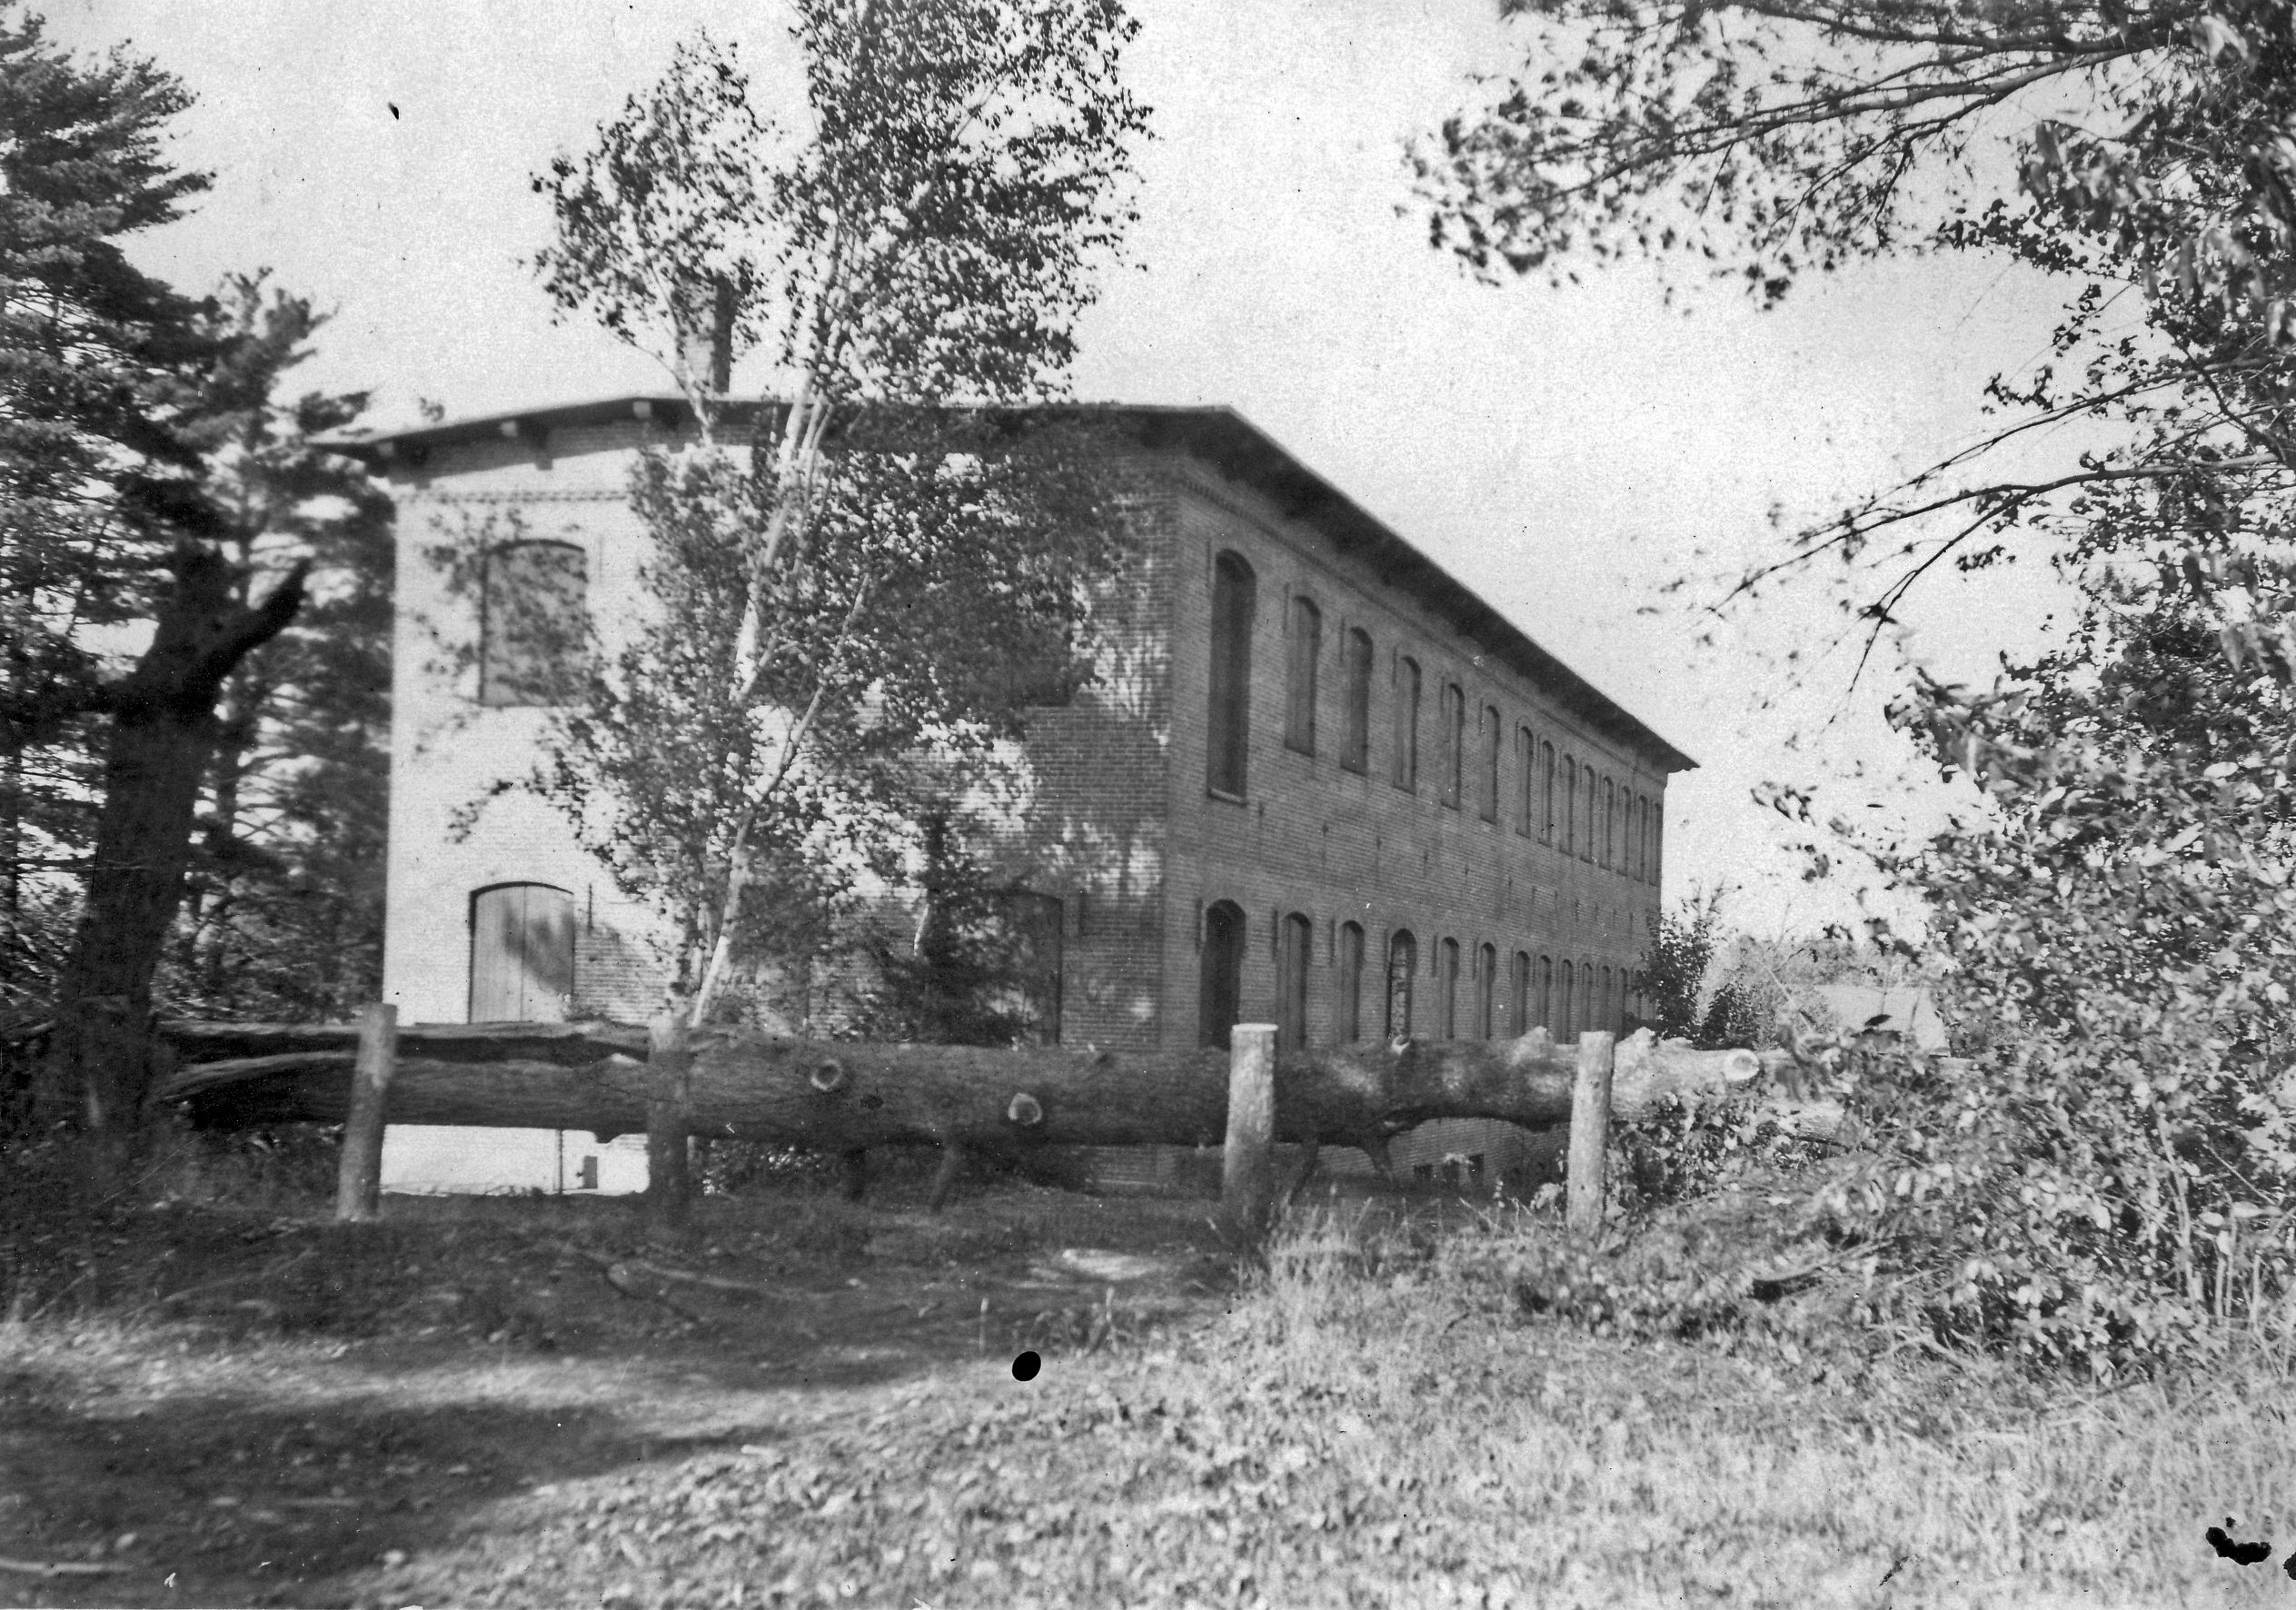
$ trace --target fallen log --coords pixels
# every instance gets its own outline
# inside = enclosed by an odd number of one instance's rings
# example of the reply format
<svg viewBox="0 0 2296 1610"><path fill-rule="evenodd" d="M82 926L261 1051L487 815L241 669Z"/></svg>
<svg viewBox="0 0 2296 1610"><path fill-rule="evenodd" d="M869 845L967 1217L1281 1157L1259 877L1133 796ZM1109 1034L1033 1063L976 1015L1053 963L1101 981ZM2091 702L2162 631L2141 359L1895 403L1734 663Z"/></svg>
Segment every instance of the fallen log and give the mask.
<svg viewBox="0 0 2296 1610"><path fill-rule="evenodd" d="M1226 1050L1098 1050L1091 1048L993 1048L775 1039L724 1029L692 1036L691 1109L695 1135L766 1141L830 1153L924 1143L1000 1155L1040 1146L1213 1145L1225 1132L1229 1058ZM1282 1058L1277 1067L1277 1140L1359 1146L1377 1158L1389 1137L1433 1118L1496 1118L1539 1129L1568 1122L1576 1054L1537 1029L1516 1041L1411 1040L1320 1048ZM402 1030L389 1114L393 1123L591 1130L603 1138L646 1128L645 1030L610 1025L411 1025ZM347 1111L356 1029L166 1025L180 1063L154 1099L183 1105L203 1127L237 1129L293 1121L342 1122ZM1617 1047L1612 1111L1620 1122L1654 1116L1673 1099L1706 1099L1760 1078L1764 1062L1751 1050L1705 1051L1641 1032Z"/></svg>

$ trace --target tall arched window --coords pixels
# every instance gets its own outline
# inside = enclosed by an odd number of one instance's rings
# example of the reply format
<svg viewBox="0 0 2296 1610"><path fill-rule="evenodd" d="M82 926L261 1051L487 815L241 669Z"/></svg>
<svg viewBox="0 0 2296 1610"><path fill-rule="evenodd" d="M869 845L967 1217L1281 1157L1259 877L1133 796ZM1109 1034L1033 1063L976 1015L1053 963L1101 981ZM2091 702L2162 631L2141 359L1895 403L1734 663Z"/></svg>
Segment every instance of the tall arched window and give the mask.
<svg viewBox="0 0 2296 1610"><path fill-rule="evenodd" d="M1442 1039L1452 1039L1457 1036L1457 989L1460 973L1460 946L1456 939L1446 938L1441 941L1438 951L1439 1032Z"/></svg>
<svg viewBox="0 0 2296 1610"><path fill-rule="evenodd" d="M1664 808L1662 796L1654 800L1650 826L1651 831L1649 880L1653 885L1660 885L1663 876L1663 859Z"/></svg>
<svg viewBox="0 0 2296 1610"><path fill-rule="evenodd" d="M1344 649L1345 725L1340 758L1342 767L1360 773L1367 770L1374 644L1368 633L1358 627L1347 632Z"/></svg>
<svg viewBox="0 0 2296 1610"><path fill-rule="evenodd" d="M1476 1039L1488 1039L1494 1036L1497 989L1497 954L1495 947L1487 942L1479 946L1476 959L1474 1031Z"/></svg>
<svg viewBox="0 0 2296 1610"><path fill-rule="evenodd" d="M1245 948L1246 919L1242 909L1233 902L1220 899L1206 909L1201 955L1199 999L1199 1036L1202 1045L1226 1049L1229 1045L1231 1029L1240 1019L1241 969Z"/></svg>
<svg viewBox="0 0 2296 1610"><path fill-rule="evenodd" d="M1551 741L1541 743L1541 797L1539 837L1542 841L1550 844L1554 841L1556 824L1556 759L1555 748Z"/></svg>
<svg viewBox="0 0 2296 1610"><path fill-rule="evenodd" d="M1384 1028L1389 1040L1407 1038L1413 1031L1413 1008L1416 962L1416 938L1410 930L1398 929L1391 935L1388 948Z"/></svg>
<svg viewBox="0 0 2296 1610"><path fill-rule="evenodd" d="M1616 793L1613 779L1604 777L1601 786L1601 840L1599 851L1599 864L1607 870L1614 865L1616 831Z"/></svg>
<svg viewBox="0 0 2296 1610"><path fill-rule="evenodd" d="M1531 1026L1533 977L1533 960L1527 952L1517 950L1513 955L1510 965L1507 1022L1509 1038L1518 1038L1526 1033Z"/></svg>
<svg viewBox="0 0 2296 1610"><path fill-rule="evenodd" d="M1396 666L1396 681L1394 783L1406 790L1416 790L1417 781L1421 677L1418 664L1408 657L1400 657Z"/></svg>
<svg viewBox="0 0 2296 1610"><path fill-rule="evenodd" d="M1575 760L1566 754L1561 763L1564 790L1564 812L1562 828L1561 849L1566 857L1576 853L1578 836L1578 770Z"/></svg>
<svg viewBox="0 0 2296 1610"><path fill-rule="evenodd" d="M575 928L572 893L562 889L537 883L512 883L480 889L471 896L468 1017L470 1021L562 1021L568 1016L574 978Z"/></svg>
<svg viewBox="0 0 2296 1610"><path fill-rule="evenodd" d="M1484 820L1495 822L1498 820L1502 746L1502 727L1498 710L1493 706L1486 706L1482 717L1484 752L1479 786L1481 792L1481 814Z"/></svg>
<svg viewBox="0 0 2296 1610"><path fill-rule="evenodd" d="M562 705L572 701L587 662L586 554L581 547L567 542L536 541L505 543L486 554L482 581L479 701L492 707Z"/></svg>
<svg viewBox="0 0 2296 1610"><path fill-rule="evenodd" d="M1600 969L1600 989L1597 999L1596 1022L1599 1030L1615 1033L1618 1027L1619 1014L1615 990L1615 982L1613 969L1605 965Z"/></svg>
<svg viewBox="0 0 2296 1610"><path fill-rule="evenodd" d="M1594 768L1589 764L1581 767L1582 792L1584 796L1580 812L1579 854L1581 860L1592 862L1595 858L1598 830L1596 777Z"/></svg>
<svg viewBox="0 0 2296 1610"><path fill-rule="evenodd" d="M1306 915L1295 912L1284 918L1278 946L1277 1027L1279 1054L1293 1054L1306 1048L1308 1023L1308 982L1312 949L1312 922Z"/></svg>
<svg viewBox="0 0 2296 1610"><path fill-rule="evenodd" d="M1575 1035L1575 970L1573 963L1567 959L1561 962L1555 1032L1556 1039L1571 1039Z"/></svg>
<svg viewBox="0 0 2296 1610"><path fill-rule="evenodd" d="M1442 689L1441 739L1442 748L1439 754L1439 801L1454 810L1461 807L1466 744L1464 692L1456 683L1446 683Z"/></svg>
<svg viewBox="0 0 2296 1610"><path fill-rule="evenodd" d="M1306 596L1295 595L1292 601L1289 640L1287 646L1287 703L1286 744L1292 749L1309 755L1316 751L1316 719L1320 643L1320 611Z"/></svg>
<svg viewBox="0 0 2296 1610"><path fill-rule="evenodd" d="M1516 831L1528 838L1536 835L1535 817L1537 804L1536 778L1536 742L1528 728L1518 727L1516 737L1518 787L1518 809Z"/></svg>
<svg viewBox="0 0 2296 1610"><path fill-rule="evenodd" d="M1559 1038L1556 1008L1556 966L1552 956L1542 956L1538 959L1536 1022L1549 1028L1551 1033Z"/></svg>
<svg viewBox="0 0 2296 1610"><path fill-rule="evenodd" d="M1352 1043L1362 1039L1361 997L1365 955L1365 931L1360 924L1351 921L1339 927L1335 964L1337 976L1335 1004L1335 1030L1340 1043Z"/></svg>
<svg viewBox="0 0 2296 1610"><path fill-rule="evenodd" d="M1638 880L1640 873L1639 853L1641 827L1640 799L1629 791L1624 795L1625 815L1624 838L1624 870L1630 879Z"/></svg>
<svg viewBox="0 0 2296 1610"><path fill-rule="evenodd" d="M1252 623L1256 609L1256 581L1249 566L1234 552L1222 552L1215 562L1210 648L1208 746L1208 787L1213 791L1240 799L1246 793Z"/></svg>

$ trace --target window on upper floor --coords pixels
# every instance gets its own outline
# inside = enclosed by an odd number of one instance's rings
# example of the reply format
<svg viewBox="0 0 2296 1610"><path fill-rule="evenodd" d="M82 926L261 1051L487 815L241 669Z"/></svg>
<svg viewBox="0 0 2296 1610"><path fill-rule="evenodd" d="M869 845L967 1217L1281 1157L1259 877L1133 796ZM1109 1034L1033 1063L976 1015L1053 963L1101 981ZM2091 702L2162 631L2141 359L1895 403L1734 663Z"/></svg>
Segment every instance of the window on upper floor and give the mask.
<svg viewBox="0 0 2296 1610"><path fill-rule="evenodd" d="M1397 659L1395 681L1395 752L1393 780L1396 787L1416 791L1417 780L1420 711L1422 679L1417 662L1406 656Z"/></svg>
<svg viewBox="0 0 2296 1610"><path fill-rule="evenodd" d="M1556 830L1556 758L1555 748L1550 740L1540 745L1540 780L1539 837L1542 841L1552 844Z"/></svg>
<svg viewBox="0 0 2296 1610"><path fill-rule="evenodd" d="M1576 854L1578 836L1578 770L1575 760L1565 754L1562 761L1562 777L1564 799L1564 810L1561 831L1560 848L1565 857Z"/></svg>
<svg viewBox="0 0 2296 1610"><path fill-rule="evenodd" d="M1581 791L1584 796L1580 811L1579 854L1581 860L1592 862L1595 858L1598 830L1596 774L1591 764L1581 767Z"/></svg>
<svg viewBox="0 0 2296 1610"><path fill-rule="evenodd" d="M1649 873L1648 881L1655 885L1661 883L1663 873L1663 846L1664 819L1663 796L1652 801Z"/></svg>
<svg viewBox="0 0 2296 1610"><path fill-rule="evenodd" d="M1357 627L1346 633L1343 653L1343 681L1345 692L1344 726L1339 760L1342 767L1360 773L1367 770L1373 666L1373 643L1368 632Z"/></svg>
<svg viewBox="0 0 2296 1610"><path fill-rule="evenodd" d="M1208 740L1208 788L1214 792L1240 799L1246 793L1252 626L1256 607L1256 580L1249 565L1234 552L1221 552L1214 566Z"/></svg>
<svg viewBox="0 0 2296 1610"><path fill-rule="evenodd" d="M1442 701L1439 761L1439 802L1456 810L1461 804L1466 741L1465 695L1456 683L1445 683L1442 691Z"/></svg>
<svg viewBox="0 0 2296 1610"><path fill-rule="evenodd" d="M1317 605L1305 596L1296 595L1292 599L1287 654L1287 694L1286 746L1312 756L1317 747L1317 701L1320 645L1321 614Z"/></svg>
<svg viewBox="0 0 2296 1610"><path fill-rule="evenodd" d="M1478 782L1481 794L1481 815L1484 820L1496 822L1498 818L1503 730L1499 712L1495 706L1486 706L1482 713L1483 760Z"/></svg>
<svg viewBox="0 0 2296 1610"><path fill-rule="evenodd" d="M572 701L589 664L589 619L586 606L587 557L583 548L567 542L537 541L506 543L487 553L482 583L479 701L493 707L562 705Z"/></svg>
<svg viewBox="0 0 2296 1610"><path fill-rule="evenodd" d="M1528 729L1518 727L1516 735L1516 768L1518 782L1518 805L1516 832L1526 837L1536 834L1535 816L1537 803L1536 780L1536 742Z"/></svg>
<svg viewBox="0 0 2296 1610"><path fill-rule="evenodd" d="M1601 791L1599 864L1606 870L1615 864L1617 816L1616 790L1614 780L1606 777L1602 780Z"/></svg>

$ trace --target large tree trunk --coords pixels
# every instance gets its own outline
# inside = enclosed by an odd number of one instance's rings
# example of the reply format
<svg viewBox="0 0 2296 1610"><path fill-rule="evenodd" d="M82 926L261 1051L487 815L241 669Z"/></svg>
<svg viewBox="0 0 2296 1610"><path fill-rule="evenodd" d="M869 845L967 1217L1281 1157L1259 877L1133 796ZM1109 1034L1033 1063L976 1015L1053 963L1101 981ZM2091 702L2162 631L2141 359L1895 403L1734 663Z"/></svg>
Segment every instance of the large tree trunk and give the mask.
<svg viewBox="0 0 2296 1610"><path fill-rule="evenodd" d="M1013 1049L777 1039L716 1029L691 1034L691 1109L693 1132L841 1153L879 1146L922 1144L1005 1153L1039 1145L1218 1144L1226 1128L1228 1053L1216 1050L1098 1052L1059 1048ZM393 1122L589 1129L604 1138L647 1128L646 1031L604 1024L412 1025L402 1030L391 1113ZM1382 1148L1387 1137L1431 1118L1493 1118L1544 1128L1569 1120L1575 1055L1536 1030L1516 1041L1416 1041L1328 1048L1287 1058L1277 1067L1277 1139ZM156 1100L186 1103L195 1122L227 1128L296 1120L340 1121L346 1111L355 1029L173 1025L167 1030L185 1064L154 1094ZM1745 1085L1765 1070L1753 1051L1700 1051L1644 1032L1618 1047L1613 1113L1626 1122L1655 1114L1669 1098L1702 1099ZM1804 1128L1824 1133L1825 1115L1809 1113Z"/></svg>
<svg viewBox="0 0 2296 1610"><path fill-rule="evenodd" d="M235 597L234 567L212 548L186 543L174 557L174 581L159 610L153 642L131 673L106 697L110 718L104 785L81 919L63 969L48 1059L39 1095L40 1116L50 1121L77 1121L95 1142L97 1168L108 1174L132 1151L145 1108L152 1073L151 998L153 978L182 897L198 795L214 751L217 699L225 679L245 655L283 630L303 600L301 566L258 607L246 607Z"/></svg>

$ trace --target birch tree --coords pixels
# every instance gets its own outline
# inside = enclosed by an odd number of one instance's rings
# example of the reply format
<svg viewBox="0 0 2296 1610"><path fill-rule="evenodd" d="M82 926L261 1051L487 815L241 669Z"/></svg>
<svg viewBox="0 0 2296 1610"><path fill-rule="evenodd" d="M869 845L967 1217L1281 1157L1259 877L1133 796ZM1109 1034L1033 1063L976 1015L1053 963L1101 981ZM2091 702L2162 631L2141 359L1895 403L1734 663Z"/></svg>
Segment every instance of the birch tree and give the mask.
<svg viewBox="0 0 2296 1610"><path fill-rule="evenodd" d="M1086 675L1079 606L1115 553L1121 493L1083 416L1061 411L1077 324L1130 218L1131 151L1146 134L1147 112L1118 82L1119 54L1136 29L1116 0L796 0L790 36L806 90L801 104L762 108L734 51L704 37L681 48L663 77L535 183L553 204L558 234L537 264L562 315L586 317L662 362L701 423L696 450L644 455L632 491L655 545L644 574L652 614L560 721L540 788L562 806L622 889L668 919L669 1008L681 1032L709 1019L773 887L830 867L832 882L884 848L921 786L946 788L1019 731L1023 708L1067 697ZM752 358L770 403L753 440L730 439L724 349Z"/></svg>

